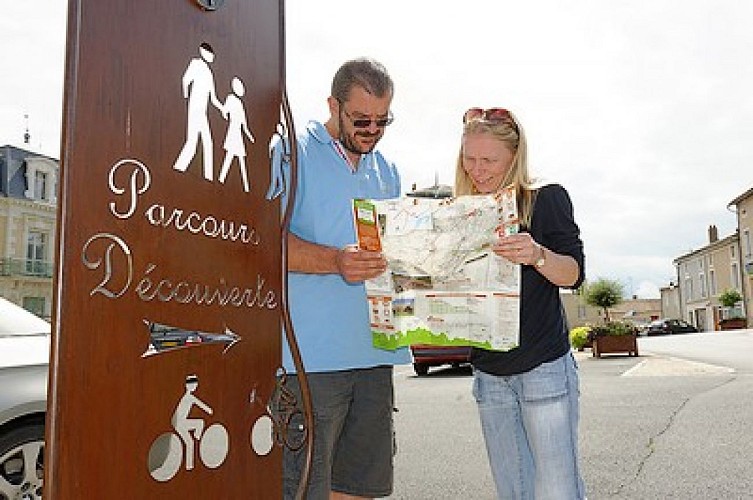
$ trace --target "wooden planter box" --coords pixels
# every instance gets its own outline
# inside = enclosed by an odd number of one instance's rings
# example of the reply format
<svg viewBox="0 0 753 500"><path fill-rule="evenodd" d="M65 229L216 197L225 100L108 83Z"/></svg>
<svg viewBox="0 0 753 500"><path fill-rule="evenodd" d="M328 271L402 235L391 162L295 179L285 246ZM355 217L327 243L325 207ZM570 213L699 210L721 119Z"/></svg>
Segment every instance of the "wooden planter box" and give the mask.
<svg viewBox="0 0 753 500"><path fill-rule="evenodd" d="M626 353L631 356L638 356L637 335L602 335L594 338L592 342L592 352L593 356L598 357L606 353Z"/></svg>
<svg viewBox="0 0 753 500"><path fill-rule="evenodd" d="M730 330L743 329L747 327L747 323L745 318L732 318L726 319L720 321L719 323L721 330Z"/></svg>
<svg viewBox="0 0 753 500"><path fill-rule="evenodd" d="M579 352L583 352L586 348L592 349L593 347L592 342L591 340L587 340L582 346L577 349Z"/></svg>

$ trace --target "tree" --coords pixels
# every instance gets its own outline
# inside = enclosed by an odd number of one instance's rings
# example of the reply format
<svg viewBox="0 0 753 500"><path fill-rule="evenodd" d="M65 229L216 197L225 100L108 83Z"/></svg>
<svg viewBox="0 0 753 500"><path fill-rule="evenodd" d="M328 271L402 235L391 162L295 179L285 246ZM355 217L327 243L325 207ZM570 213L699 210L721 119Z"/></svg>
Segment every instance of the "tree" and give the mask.
<svg viewBox="0 0 753 500"><path fill-rule="evenodd" d="M623 286L619 282L603 278L599 279L585 287L585 297L586 303L592 306L603 308L605 315L605 324L610 321L608 308L619 304L623 299Z"/></svg>
<svg viewBox="0 0 753 500"><path fill-rule="evenodd" d="M719 295L719 302L725 307L729 309L730 314L734 317L740 317L740 315L736 308L737 303L741 301L743 298L739 291L732 289L728 289Z"/></svg>
<svg viewBox="0 0 753 500"><path fill-rule="evenodd" d="M719 300L722 305L726 307L734 307L738 302L742 300L742 296L737 290L733 289L727 289L719 296Z"/></svg>

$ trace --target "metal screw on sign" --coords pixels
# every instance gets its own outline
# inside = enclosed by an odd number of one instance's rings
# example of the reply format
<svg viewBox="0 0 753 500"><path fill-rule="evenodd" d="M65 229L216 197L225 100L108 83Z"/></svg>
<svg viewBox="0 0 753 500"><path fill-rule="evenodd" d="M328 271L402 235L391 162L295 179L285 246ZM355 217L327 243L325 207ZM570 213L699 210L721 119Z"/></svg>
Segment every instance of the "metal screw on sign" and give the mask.
<svg viewBox="0 0 753 500"><path fill-rule="evenodd" d="M197 2L200 6L206 10L213 11L223 6L226 0L197 0Z"/></svg>

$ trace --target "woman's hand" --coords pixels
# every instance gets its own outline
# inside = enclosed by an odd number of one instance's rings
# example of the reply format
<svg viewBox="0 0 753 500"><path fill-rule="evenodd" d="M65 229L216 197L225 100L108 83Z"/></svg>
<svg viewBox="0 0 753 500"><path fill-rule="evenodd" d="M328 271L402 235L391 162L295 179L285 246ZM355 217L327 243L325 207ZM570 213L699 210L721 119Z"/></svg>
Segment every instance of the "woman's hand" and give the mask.
<svg viewBox="0 0 753 500"><path fill-rule="evenodd" d="M558 254L540 245L527 233L522 233L506 236L500 231L498 241L491 246L494 253L508 260L513 263L534 266L538 272L553 284L562 287L571 287L577 282L579 275L578 264L572 256ZM536 262L543 258L542 265L536 266Z"/></svg>
<svg viewBox="0 0 753 500"><path fill-rule="evenodd" d="M502 257L515 264L533 265L542 257L542 247L533 239L529 233L520 233L505 236L503 232L498 232L499 238L492 246L494 253Z"/></svg>

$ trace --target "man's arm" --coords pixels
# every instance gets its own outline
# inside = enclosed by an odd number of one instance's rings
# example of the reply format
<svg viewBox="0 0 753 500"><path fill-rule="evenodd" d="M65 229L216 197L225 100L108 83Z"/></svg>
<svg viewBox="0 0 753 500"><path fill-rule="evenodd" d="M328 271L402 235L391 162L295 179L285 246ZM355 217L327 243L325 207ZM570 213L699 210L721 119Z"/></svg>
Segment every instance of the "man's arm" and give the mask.
<svg viewBox="0 0 753 500"><path fill-rule="evenodd" d="M338 255L341 249L321 245L309 242L300 238L289 232L287 241L288 247L288 271L295 272L319 274L339 273L337 263Z"/></svg>
<svg viewBox="0 0 753 500"><path fill-rule="evenodd" d="M339 274L348 282L352 283L361 282L378 276L386 270L386 261L381 253L361 250L354 246L349 246L342 249L316 244L302 239L290 233L287 240L288 248L288 271L293 272L315 274Z"/></svg>

